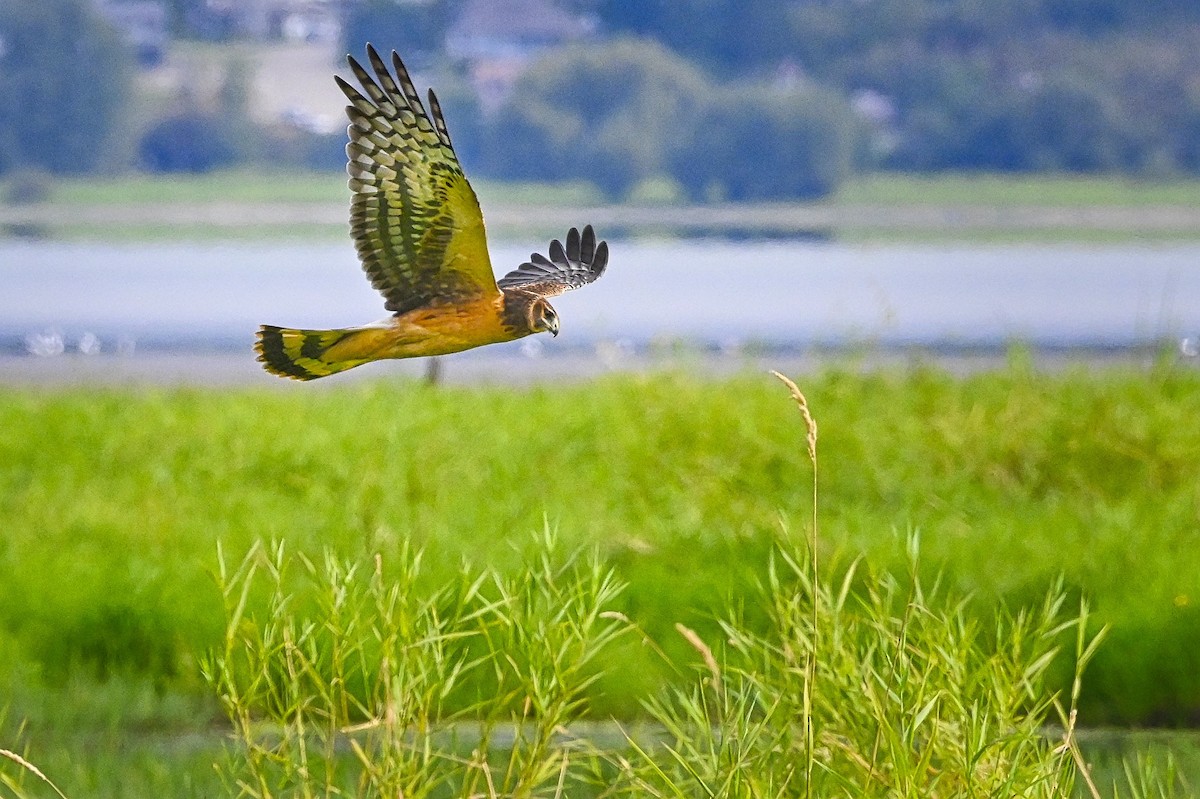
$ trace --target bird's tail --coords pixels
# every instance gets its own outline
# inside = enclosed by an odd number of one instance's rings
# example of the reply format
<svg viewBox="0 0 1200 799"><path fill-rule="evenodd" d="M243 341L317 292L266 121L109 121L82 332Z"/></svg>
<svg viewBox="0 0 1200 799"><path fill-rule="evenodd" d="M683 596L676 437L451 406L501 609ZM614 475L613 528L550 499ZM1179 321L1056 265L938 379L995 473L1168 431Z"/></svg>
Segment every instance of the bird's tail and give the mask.
<svg viewBox="0 0 1200 799"><path fill-rule="evenodd" d="M270 325L261 325L258 331L254 348L266 371L279 376L304 381L312 380L341 372L376 359L372 352L377 349L373 345L380 332L378 327L319 330L282 328Z"/></svg>

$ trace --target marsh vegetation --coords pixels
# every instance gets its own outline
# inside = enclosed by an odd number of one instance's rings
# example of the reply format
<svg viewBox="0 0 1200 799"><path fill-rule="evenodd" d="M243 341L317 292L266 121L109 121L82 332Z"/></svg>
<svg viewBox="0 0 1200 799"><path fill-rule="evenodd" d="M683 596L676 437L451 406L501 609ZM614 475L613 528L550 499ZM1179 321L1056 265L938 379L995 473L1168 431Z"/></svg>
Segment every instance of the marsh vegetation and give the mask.
<svg viewBox="0 0 1200 799"><path fill-rule="evenodd" d="M29 754L72 795L122 795L138 782L182 797L211 791L212 737L233 695L245 701L252 733L273 736L324 701L315 690L334 650L328 610L339 585L360 637L341 646L358 671L341 682L344 714L326 719L338 731L378 716L379 618L370 609L398 590L396 611L443 625L414 640L466 649L445 655L443 673L423 664L430 736L475 712L475 725L458 737L466 761L486 730L518 730L541 754L518 768L566 767L571 779L622 773L665 790L650 772L578 749L563 760L564 739L545 738L524 698L555 687L523 657L496 655L554 641L537 632L574 606L591 622L553 628L577 636L558 695L567 731L581 720L618 719L645 753L697 750L660 766L672 781L707 773L691 756L767 758L782 745L857 764L865 743L809 748L793 724L798 701L839 740L884 711L912 726L911 701L933 702L919 726L882 730L857 778L813 764L825 780L871 779L883 755L924 790L915 742L956 741L941 713L972 706L966 690L982 674L1012 695L1001 728L1027 732L1061 720L1049 699L1072 705L1077 639L1048 633L1066 623L1089 640L1107 625L1107 641L1095 651L1076 703L1082 725L1185 723L1194 716L1197 570L1185 566L1197 521L1200 378L1186 367L1038 373L1016 358L1007 370L957 378L933 368L899 371L831 370L805 378L803 387L821 423L818 573L809 569L804 541L813 521L812 475L797 414L770 378L752 374L717 382L680 373L612 377L571 386L427 388L411 382L371 381L318 392L192 389L4 389L0 402L4 541L3 659L11 735L24 717ZM638 720L653 719L659 732L701 711L760 737L745 751L730 749L732 739L637 737ZM912 668L911 695L864 697L852 719L844 698L885 655L890 668ZM246 667L228 671L218 704L198 665L205 654L226 652L229 664L259 652L253 661L283 694L245 691ZM816 627L831 647L817 664L827 696L783 694L806 684L786 665ZM1066 768L1060 731L1020 745L1037 769ZM900 663L918 650L887 651L901 629L921 639L924 656L962 660ZM494 779L519 755L500 748L487 761ZM941 764L945 790L969 773ZM235 626L221 612L246 589ZM811 623L787 614L816 608L824 614ZM249 552L258 578L236 569ZM776 773L772 786L810 784ZM1084 597L1090 606L1086 621L1074 621ZM533 613L523 628L504 619ZM921 558L909 557L919 532Z"/></svg>

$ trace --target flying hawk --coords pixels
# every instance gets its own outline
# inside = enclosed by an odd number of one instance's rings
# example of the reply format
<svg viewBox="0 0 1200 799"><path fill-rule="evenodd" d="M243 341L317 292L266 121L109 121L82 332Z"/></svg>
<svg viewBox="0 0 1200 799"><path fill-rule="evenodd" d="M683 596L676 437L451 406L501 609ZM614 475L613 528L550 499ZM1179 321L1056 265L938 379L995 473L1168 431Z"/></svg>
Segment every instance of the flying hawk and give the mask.
<svg viewBox="0 0 1200 799"><path fill-rule="evenodd" d="M261 325L254 350L268 372L287 378L311 381L376 360L441 355L548 331L557 336L560 320L547 298L594 281L604 272L608 259L607 243L597 241L591 226L570 230L565 242L551 241L548 258L538 253L497 282L491 269L481 208L454 152L436 95L429 89L427 113L398 54L392 53L393 76L373 46L366 46L374 77L352 56L347 60L363 91L335 76L335 80L350 101L347 154L351 205L351 231L362 266L373 286L381 293L392 316L371 325L329 330L304 330Z"/></svg>

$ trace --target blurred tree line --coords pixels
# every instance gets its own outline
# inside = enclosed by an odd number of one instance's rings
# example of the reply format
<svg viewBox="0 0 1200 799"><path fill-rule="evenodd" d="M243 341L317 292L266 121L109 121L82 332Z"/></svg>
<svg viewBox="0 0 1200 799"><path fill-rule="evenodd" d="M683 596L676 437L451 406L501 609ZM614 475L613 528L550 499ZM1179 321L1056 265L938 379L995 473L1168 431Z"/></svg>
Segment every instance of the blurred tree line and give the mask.
<svg viewBox="0 0 1200 799"><path fill-rule="evenodd" d="M587 178L619 197L645 181L667 181L691 197L739 199L820 196L856 169L1027 171L1111 173L1157 177L1200 173L1200 3L1190 0L758 0L564 0L559 4L595 17L607 41L552 52L527 71L496 116L479 123L479 112L455 107L455 129L477 124L468 153L479 170L501 177ZM398 6L393 0L366 0L356 5L346 32L347 49L358 52L367 39L428 58L431 42L442 42L464 0L439 0Z"/></svg>
<svg viewBox="0 0 1200 799"><path fill-rule="evenodd" d="M276 164L285 167L341 168L344 162L344 133L324 134L286 124L263 126L249 117L251 64L231 54L226 60L220 84L213 92L200 92L187 80L170 96L138 99L135 84L138 67L134 50L92 0L4 0L0 23L0 177L16 171L37 181L38 175L112 173L136 168L156 172L200 172L247 163ZM197 1L173 4L180 13L203 4Z"/></svg>
<svg viewBox="0 0 1200 799"><path fill-rule="evenodd" d="M0 174L19 169L64 173L86 173L109 168L120 159L123 121L131 96L134 56L115 30L100 18L88 0L39 0L35 2L8 2L0 15Z"/></svg>
<svg viewBox="0 0 1200 799"><path fill-rule="evenodd" d="M744 200L822 196L836 188L852 171L879 168L908 170L1069 171L1163 176L1200 173L1200 4L1192 0L672 0L558 0L557 6L594 21L595 35L544 52L529 64L498 105L482 106L471 81L470 64L446 54L446 39L468 0L361 0L347 5L344 46L357 54L367 40L399 50L439 92L461 157L473 174L513 180L590 180L613 198ZM184 96L134 122L129 111L135 68L132 54L89 0L6 0L0 20L0 174L22 168L81 173L137 167L160 171L203 171L250 160L297 167L341 168L343 136L250 122L246 67L231 70L215 100ZM175 35L186 35L200 0L169 0Z"/></svg>
<svg viewBox="0 0 1200 799"><path fill-rule="evenodd" d="M766 83L728 84L713 81L691 63L652 40L624 38L595 44L569 46L543 58L521 76L508 99L489 120L456 106L446 111L454 130L469 129L466 146L457 144L461 158L485 174L504 179L590 180L612 198L734 200L820 197L834 190L853 168L861 125L843 97L816 86Z"/></svg>
<svg viewBox="0 0 1200 799"><path fill-rule="evenodd" d="M1192 0L758 0L752 4L715 0L595 0L591 5L610 29L652 36L713 74L725 76L768 74L785 65L824 87L849 97L872 124L872 150L878 166L906 170L1047 170L1151 174L1200 173L1200 4Z"/></svg>

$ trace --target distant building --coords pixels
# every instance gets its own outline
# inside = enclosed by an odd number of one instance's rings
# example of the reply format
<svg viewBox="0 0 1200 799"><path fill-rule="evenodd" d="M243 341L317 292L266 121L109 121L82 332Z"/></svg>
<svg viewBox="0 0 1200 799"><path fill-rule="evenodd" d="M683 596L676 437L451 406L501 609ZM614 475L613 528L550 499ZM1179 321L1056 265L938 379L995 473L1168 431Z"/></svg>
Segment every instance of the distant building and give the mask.
<svg viewBox="0 0 1200 799"><path fill-rule="evenodd" d="M594 34L597 23L591 18L570 14L549 0L466 0L458 17L447 34L446 51L451 57L473 61L491 58L532 58L546 50Z"/></svg>
<svg viewBox="0 0 1200 799"><path fill-rule="evenodd" d="M531 61L546 51L574 41L584 40L596 35L597 24L594 18L570 13L549 0L466 0L459 15L448 31L445 44L446 52L451 58L467 63L469 77L485 113L497 108L507 97L516 81Z"/></svg>
<svg viewBox="0 0 1200 799"><path fill-rule="evenodd" d="M98 0L96 7L126 38L136 51L137 60L142 66L151 67L159 65L163 60L168 39L168 13L165 3L160 0Z"/></svg>
<svg viewBox="0 0 1200 799"><path fill-rule="evenodd" d="M212 40L245 39L260 41L277 41L334 42L340 39L345 0L206 0L192 7L185 15L185 26L195 35Z"/></svg>

